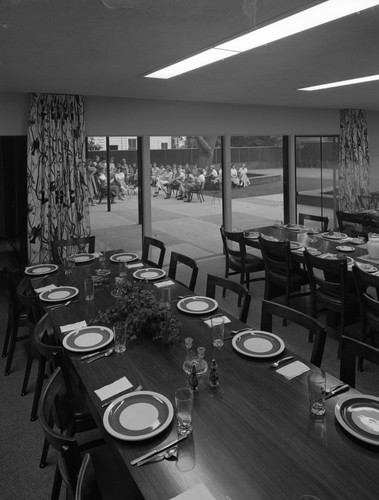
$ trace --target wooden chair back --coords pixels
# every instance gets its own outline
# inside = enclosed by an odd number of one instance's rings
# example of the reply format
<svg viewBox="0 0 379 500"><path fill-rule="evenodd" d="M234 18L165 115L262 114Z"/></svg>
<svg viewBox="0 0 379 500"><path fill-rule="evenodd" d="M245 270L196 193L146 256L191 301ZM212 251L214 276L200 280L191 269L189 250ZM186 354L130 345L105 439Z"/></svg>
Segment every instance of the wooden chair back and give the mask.
<svg viewBox="0 0 379 500"><path fill-rule="evenodd" d="M239 320L245 323L247 322L251 300L251 296L249 290L245 286L230 280L229 279L208 274L207 278L206 291L206 296L215 299L216 295L216 287L220 287L224 290L226 289L234 293L238 296L238 303L241 304L241 309L239 317Z"/></svg>
<svg viewBox="0 0 379 500"><path fill-rule="evenodd" d="M63 261L63 257L71 255L74 253L79 253L86 252L91 253L95 252L95 236L88 236L82 237L69 239L53 240L51 243L53 262L60 265Z"/></svg>
<svg viewBox="0 0 379 500"><path fill-rule="evenodd" d="M198 273L199 269L196 261L189 257L180 253L172 251L171 253L169 267L168 276L182 284L188 288L193 292L195 289ZM188 286L181 281L177 281L176 277L178 273L178 264L182 264L183 266L187 266L191 271L189 278Z"/></svg>
<svg viewBox="0 0 379 500"><path fill-rule="evenodd" d="M82 463L79 471L75 495L75 500L100 500L102 498L97 480L96 475L91 456L89 453L85 453Z"/></svg>
<svg viewBox="0 0 379 500"><path fill-rule="evenodd" d="M147 264L152 267L158 268L162 268L164 260L166 249L164 242L154 238L148 236L144 236L143 241L142 251L142 255L141 260ZM157 259L153 260L152 253L154 249L158 250L158 254Z"/></svg>
<svg viewBox="0 0 379 500"><path fill-rule="evenodd" d="M379 365L379 349L358 340L346 336L342 336L341 343L340 379L354 388L356 383L356 361L358 357Z"/></svg>
<svg viewBox="0 0 379 500"><path fill-rule="evenodd" d="M305 225L305 221L310 221L319 222L320 224L320 228L322 232L326 232L328 230L329 218L325 216L312 215L312 214L299 213L299 224L301 225Z"/></svg>

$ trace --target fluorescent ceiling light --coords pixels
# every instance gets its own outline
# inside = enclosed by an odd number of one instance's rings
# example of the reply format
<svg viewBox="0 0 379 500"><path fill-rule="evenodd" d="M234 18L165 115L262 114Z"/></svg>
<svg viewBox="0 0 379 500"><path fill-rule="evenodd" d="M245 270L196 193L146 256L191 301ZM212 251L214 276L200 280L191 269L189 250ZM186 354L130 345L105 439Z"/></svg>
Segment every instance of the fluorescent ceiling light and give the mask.
<svg viewBox="0 0 379 500"><path fill-rule="evenodd" d="M341 81L318 85L298 89L298 90L307 91L313 91L320 90L337 87L357 84L362 83L379 80L379 75L373 75L371 76L363 77L352 79Z"/></svg>
<svg viewBox="0 0 379 500"><path fill-rule="evenodd" d="M170 78L189 71L202 67L206 65L258 47L327 23L370 8L379 5L379 0L328 0L308 9L268 25L245 34L206 50L196 55L157 71L146 75L146 77L155 78Z"/></svg>
<svg viewBox="0 0 379 500"><path fill-rule="evenodd" d="M212 48L189 58L147 75L145 77L154 78L168 79L192 70L232 56L239 53L226 50L217 50Z"/></svg>

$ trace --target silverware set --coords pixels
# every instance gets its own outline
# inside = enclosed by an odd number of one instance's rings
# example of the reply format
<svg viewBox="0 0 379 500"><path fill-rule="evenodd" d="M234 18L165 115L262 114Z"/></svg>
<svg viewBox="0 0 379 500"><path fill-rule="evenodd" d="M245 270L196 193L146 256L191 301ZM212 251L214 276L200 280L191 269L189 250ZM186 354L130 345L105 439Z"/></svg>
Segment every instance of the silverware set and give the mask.
<svg viewBox="0 0 379 500"><path fill-rule="evenodd" d="M49 307L49 310L52 310L58 308L67 306L67 305L79 302L79 300L75 300L75 301L70 300L65 303L61 304L60 304L53 306Z"/></svg>
<svg viewBox="0 0 379 500"><path fill-rule="evenodd" d="M99 354L90 356L91 355L87 355L87 361L86 359L87 364L92 363L92 362L102 358L110 356L114 351L114 348L109 348L109 349L100 353ZM89 360L88 358L89 356Z"/></svg>

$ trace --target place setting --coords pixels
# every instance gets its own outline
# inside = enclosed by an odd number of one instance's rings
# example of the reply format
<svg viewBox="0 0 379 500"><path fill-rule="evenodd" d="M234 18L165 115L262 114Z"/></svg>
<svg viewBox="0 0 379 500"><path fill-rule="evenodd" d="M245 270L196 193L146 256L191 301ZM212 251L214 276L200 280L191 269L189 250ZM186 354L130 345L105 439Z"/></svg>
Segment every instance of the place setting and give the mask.
<svg viewBox="0 0 379 500"><path fill-rule="evenodd" d="M54 264L36 264L38 265L29 266L25 268L25 274L32 276L40 277L41 275L45 275L53 273L58 270L58 266Z"/></svg>
<svg viewBox="0 0 379 500"><path fill-rule="evenodd" d="M374 396L357 394L343 397L337 403L335 407L335 416L337 421L345 431L355 438L371 445L379 446L379 398Z"/></svg>
<svg viewBox="0 0 379 500"><path fill-rule="evenodd" d="M39 294L39 298L43 301L51 303L54 303L63 301L70 300L75 297L79 294L79 289L75 287L69 286L61 286L50 285L34 290Z"/></svg>
<svg viewBox="0 0 379 500"><path fill-rule="evenodd" d="M167 273L163 270L158 268L142 268L144 269L139 269L133 272L133 277L138 280L142 280L153 281L161 279L165 277Z"/></svg>
<svg viewBox="0 0 379 500"><path fill-rule="evenodd" d="M235 351L248 357L259 359L265 359L277 356L283 352L285 348L285 345L282 339L276 335L272 333L259 330L246 330L236 334L232 340L232 345Z"/></svg>
<svg viewBox="0 0 379 500"><path fill-rule="evenodd" d="M65 336L63 340L63 346L68 350L77 353L82 353L96 351L109 345L114 340L114 333L112 329L102 326L89 325L91 326L85 326L79 329L72 331Z"/></svg>
<svg viewBox="0 0 379 500"><path fill-rule="evenodd" d="M123 252L114 254L110 257L110 261L111 261L115 263L119 263L120 260L127 263L132 262L138 259L138 258L137 254L129 252Z"/></svg>
<svg viewBox="0 0 379 500"><path fill-rule="evenodd" d="M184 297L177 302L177 308L182 312L195 315L202 315L211 313L218 308L218 302L214 299L204 296L200 296L196 295L194 296Z"/></svg>
<svg viewBox="0 0 379 500"><path fill-rule="evenodd" d="M96 255L92 253L80 253L72 256L71 255L71 260L76 264L83 264L91 262L96 259Z"/></svg>
<svg viewBox="0 0 379 500"><path fill-rule="evenodd" d="M322 238L334 241L343 240L348 239L348 235L344 233L340 232L328 231L330 232L325 232L321 234Z"/></svg>

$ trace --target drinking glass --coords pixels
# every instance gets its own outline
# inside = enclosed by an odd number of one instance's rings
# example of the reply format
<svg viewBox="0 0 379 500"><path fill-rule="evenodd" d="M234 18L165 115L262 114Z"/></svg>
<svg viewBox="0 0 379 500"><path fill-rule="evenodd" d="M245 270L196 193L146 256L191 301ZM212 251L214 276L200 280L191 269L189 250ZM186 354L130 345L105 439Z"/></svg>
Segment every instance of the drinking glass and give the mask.
<svg viewBox="0 0 379 500"><path fill-rule="evenodd" d="M178 434L183 435L188 434L192 432L192 419L193 397L193 391L189 388L178 388L175 393L175 404L177 420L177 426Z"/></svg>
<svg viewBox="0 0 379 500"><path fill-rule="evenodd" d="M128 269L127 260L121 259L120 257L119 262L119 276L125 279L127 278L128 273Z"/></svg>
<svg viewBox="0 0 379 500"><path fill-rule="evenodd" d="M127 322L123 321L119 322L117 322L113 325L114 337L115 347L114 349L116 353L121 353L125 351L126 349L127 326Z"/></svg>
<svg viewBox="0 0 379 500"><path fill-rule="evenodd" d="M64 269L65 275L71 275L73 271L75 264L72 256L66 256L63 260Z"/></svg>
<svg viewBox="0 0 379 500"><path fill-rule="evenodd" d="M94 299L94 282L92 278L90 279L88 279L84 280L84 285L85 297L86 301L93 301Z"/></svg>
<svg viewBox="0 0 379 500"><path fill-rule="evenodd" d="M213 346L218 347L222 347L224 342L223 343L224 335L224 318L222 317L214 317L216 318L211 318L211 325L213 340Z"/></svg>
<svg viewBox="0 0 379 500"><path fill-rule="evenodd" d="M308 390L309 394L310 410L312 414L317 416L321 416L325 414L325 401L326 379L325 371L321 370L319 371L312 371L309 373L307 378L308 382Z"/></svg>

